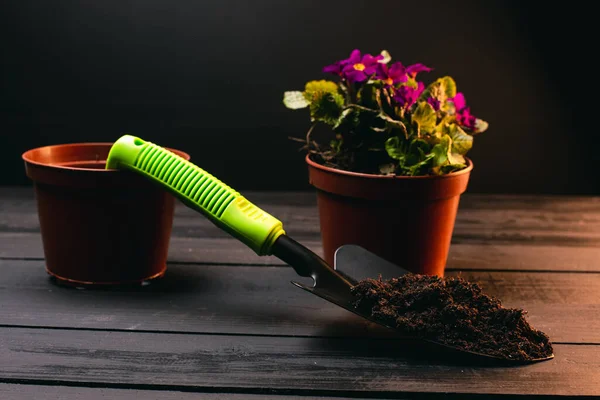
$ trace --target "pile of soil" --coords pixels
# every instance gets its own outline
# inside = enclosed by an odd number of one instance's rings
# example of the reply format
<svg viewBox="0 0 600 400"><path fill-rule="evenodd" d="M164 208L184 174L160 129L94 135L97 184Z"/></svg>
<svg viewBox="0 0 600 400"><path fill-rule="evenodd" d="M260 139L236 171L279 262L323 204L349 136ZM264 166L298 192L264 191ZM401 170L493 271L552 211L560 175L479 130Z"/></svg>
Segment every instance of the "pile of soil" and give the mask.
<svg viewBox="0 0 600 400"><path fill-rule="evenodd" d="M409 274L388 280L376 279L366 279L361 281L351 289L356 299L354 306L360 311L371 315L373 319L391 327L395 327L405 334L431 340L469 351L486 354L510 360L530 361L534 359L549 357L553 354L553 348L547 335L531 326L525 319L526 312L522 309L504 308L499 300L484 294L478 285L457 277L442 277L413 274Z"/></svg>

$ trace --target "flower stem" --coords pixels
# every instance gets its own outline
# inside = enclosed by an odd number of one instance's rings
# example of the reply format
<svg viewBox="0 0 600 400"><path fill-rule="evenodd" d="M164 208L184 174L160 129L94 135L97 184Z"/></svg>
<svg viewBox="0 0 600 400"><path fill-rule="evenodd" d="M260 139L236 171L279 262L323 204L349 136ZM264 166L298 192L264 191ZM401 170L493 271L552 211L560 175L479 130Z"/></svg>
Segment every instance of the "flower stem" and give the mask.
<svg viewBox="0 0 600 400"><path fill-rule="evenodd" d="M312 132L317 124L315 123L313 123L308 131L306 135L306 139L307 149L310 149L310 136Z"/></svg>

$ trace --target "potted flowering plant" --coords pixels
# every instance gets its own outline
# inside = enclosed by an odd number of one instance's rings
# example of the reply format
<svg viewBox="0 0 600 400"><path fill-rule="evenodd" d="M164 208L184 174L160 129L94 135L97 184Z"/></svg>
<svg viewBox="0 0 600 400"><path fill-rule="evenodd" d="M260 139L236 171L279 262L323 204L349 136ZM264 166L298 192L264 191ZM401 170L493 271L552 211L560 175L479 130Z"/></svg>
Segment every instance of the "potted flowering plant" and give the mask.
<svg viewBox="0 0 600 400"><path fill-rule="evenodd" d="M419 63L405 66L399 61L392 63L389 52L383 51L375 56L354 49L348 58L327 66L322 70L335 76L336 80L314 80L307 82L303 91L286 91L282 100L289 109L307 109L312 125L302 140L309 169L309 181L316 188L325 259L332 264L335 250L341 245L351 243L360 245L387 259L415 272L443 276L460 196L466 189L473 164L466 154L472 148L474 136L487 130L488 123L474 116L452 77L443 76L427 84L417 78L419 74L431 72L432 68ZM320 124L327 126L332 138L325 145L312 138L314 128Z"/></svg>

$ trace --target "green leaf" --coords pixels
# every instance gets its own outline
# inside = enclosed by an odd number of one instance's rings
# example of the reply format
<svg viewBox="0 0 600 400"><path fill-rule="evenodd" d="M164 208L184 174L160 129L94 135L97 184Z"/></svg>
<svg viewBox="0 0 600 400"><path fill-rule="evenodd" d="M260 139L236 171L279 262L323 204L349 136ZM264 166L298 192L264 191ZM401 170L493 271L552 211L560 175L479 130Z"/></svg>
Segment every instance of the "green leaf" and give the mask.
<svg viewBox="0 0 600 400"><path fill-rule="evenodd" d="M416 138L411 141L408 147L408 149L405 164L408 165L414 165L418 163L427 158L426 154L430 153L431 147L426 141L422 139Z"/></svg>
<svg viewBox="0 0 600 400"><path fill-rule="evenodd" d="M304 90L305 96L310 100L311 95L317 92L334 93L339 93L338 86L335 82L326 80L313 80L315 81L310 81L305 84L305 92Z"/></svg>
<svg viewBox="0 0 600 400"><path fill-rule="evenodd" d="M379 166L379 170L382 175L392 175L394 174L396 169L396 165L393 163L387 163Z"/></svg>
<svg viewBox="0 0 600 400"><path fill-rule="evenodd" d="M412 114L411 118L413 123L417 123L419 130L420 134L433 133L435 129L436 125L436 115L435 111L431 105L425 101L421 101L417 106Z"/></svg>
<svg viewBox="0 0 600 400"><path fill-rule="evenodd" d="M428 142L422 139L418 138L413 140L412 140L409 146L409 153L416 153L420 150L424 153L428 153L431 151L431 147Z"/></svg>
<svg viewBox="0 0 600 400"><path fill-rule="evenodd" d="M451 124L456 122L456 116L454 115L444 115L443 117L438 123L435 128L435 132L436 136L440 138L442 137L444 133L447 133L447 126Z"/></svg>
<svg viewBox="0 0 600 400"><path fill-rule="evenodd" d="M440 168L441 173L443 174L447 174L456 171L460 170L466 167L466 163L459 163L457 164L451 164L445 165Z"/></svg>
<svg viewBox="0 0 600 400"><path fill-rule="evenodd" d="M378 62L380 62L386 64L390 61L391 61L391 56L387 50L382 50L380 54L383 56L383 59Z"/></svg>
<svg viewBox="0 0 600 400"><path fill-rule="evenodd" d="M355 123L358 118L358 112L350 108L346 108L348 109L343 110L335 123L332 128L335 132L344 126L351 126Z"/></svg>
<svg viewBox="0 0 600 400"><path fill-rule="evenodd" d="M429 155L422 154L422 159L410 165L404 164L402 167L402 171L407 175L413 176L422 175L429 169L430 163L434 156L433 154L427 154Z"/></svg>
<svg viewBox="0 0 600 400"><path fill-rule="evenodd" d="M400 160L399 165L402 171L406 175L420 175L426 172L429 168L434 155L430 153L431 147L425 140L417 138L417 139L412 140L408 146L408 150L404 159L405 160Z"/></svg>
<svg viewBox="0 0 600 400"><path fill-rule="evenodd" d="M405 147L400 137L394 136L387 139L385 143L385 149L387 153L391 158L399 160L404 161L406 157L406 152Z"/></svg>
<svg viewBox="0 0 600 400"><path fill-rule="evenodd" d="M405 124L401 121L392 118L386 114L382 112L382 113L378 114L378 118L383 119L381 120L385 121L387 127L393 129L399 129L405 134L407 133L407 129Z"/></svg>
<svg viewBox="0 0 600 400"><path fill-rule="evenodd" d="M339 89L338 85L334 81L320 80L314 80L306 83L303 95L310 106L310 113L312 122L319 121L332 125L336 123L341 113L344 103L344 98Z"/></svg>
<svg viewBox="0 0 600 400"><path fill-rule="evenodd" d="M440 143L436 144L432 149L432 154L434 155L433 160L433 167L439 167L447 163L451 149L452 140L449 135L446 134L440 139Z"/></svg>
<svg viewBox="0 0 600 400"><path fill-rule="evenodd" d="M457 124L450 124L445 127L445 132L451 137L452 141L452 153L462 156L466 154L472 147L473 141L473 137L464 132Z"/></svg>
<svg viewBox="0 0 600 400"><path fill-rule="evenodd" d="M435 167L443 166L447 164L454 164L461 165L465 164L465 160L463 156L454 152L454 142L451 137L446 133L441 139L439 144L435 145L431 152L435 155L434 162Z"/></svg>
<svg viewBox="0 0 600 400"><path fill-rule="evenodd" d="M448 161L450 165L459 165L466 166L466 160L465 160L463 155L457 154L451 151L448 157Z"/></svg>
<svg viewBox="0 0 600 400"><path fill-rule="evenodd" d="M449 76L444 76L444 77L437 79L441 81L441 87L443 91L446 98L446 99L455 97L456 96L457 90L457 86L453 78Z"/></svg>
<svg viewBox="0 0 600 400"><path fill-rule="evenodd" d="M488 122L485 121L480 119L476 119L475 122L475 129L473 132L473 134L478 134L483 132L487 130L489 125Z"/></svg>
<svg viewBox="0 0 600 400"><path fill-rule="evenodd" d="M307 100L304 96L303 92L299 91L285 91L284 94L283 102L286 107L290 109L300 109L305 108L309 106L309 102Z"/></svg>
<svg viewBox="0 0 600 400"><path fill-rule="evenodd" d="M430 167L434 154L430 152L431 146L424 140L420 139L416 139L407 144L401 137L396 136L388 139L385 144L386 151L391 158L398 160L398 169L401 174L414 176L426 173Z"/></svg>
<svg viewBox="0 0 600 400"><path fill-rule="evenodd" d="M447 111L447 107L452 106L447 104L447 100L455 96L457 92L457 87L455 81L449 76L445 76L440 78L428 85L419 98L419 101L425 101L427 98L432 97L438 100L443 111Z"/></svg>
<svg viewBox="0 0 600 400"><path fill-rule="evenodd" d="M334 139L330 141L330 148L336 153L342 152L341 151L343 143L343 139Z"/></svg>
<svg viewBox="0 0 600 400"><path fill-rule="evenodd" d="M310 110L311 118L313 121L320 121L330 125L335 125L342 112L344 101L344 99L342 95L338 93L314 92L310 104Z"/></svg>

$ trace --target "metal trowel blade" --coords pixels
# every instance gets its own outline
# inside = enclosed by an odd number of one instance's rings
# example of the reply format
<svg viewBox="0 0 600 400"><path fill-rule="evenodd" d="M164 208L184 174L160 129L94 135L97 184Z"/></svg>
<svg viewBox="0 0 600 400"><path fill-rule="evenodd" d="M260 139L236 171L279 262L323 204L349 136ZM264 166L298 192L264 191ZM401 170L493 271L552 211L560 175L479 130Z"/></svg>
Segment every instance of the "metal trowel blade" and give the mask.
<svg viewBox="0 0 600 400"><path fill-rule="evenodd" d="M295 286L318 296L364 318L390 329L395 330L392 326L385 325L358 311L354 306L355 297L351 294L351 286L357 284L360 280L368 278L378 278L381 274L382 280L405 275L408 271L394 264L383 259L371 252L359 246L350 244L339 247L335 253L333 271L330 270L329 274L321 274L320 278L316 279L315 285L311 287L298 282L292 281ZM327 275L340 275L347 284L339 284L339 279L333 279Z"/></svg>
<svg viewBox="0 0 600 400"><path fill-rule="evenodd" d="M380 257L364 248L357 245L343 245L336 250L334 257L334 269L343 275L351 278L356 282L369 278L376 279L380 276L385 280L398 277L410 272L409 271Z"/></svg>

